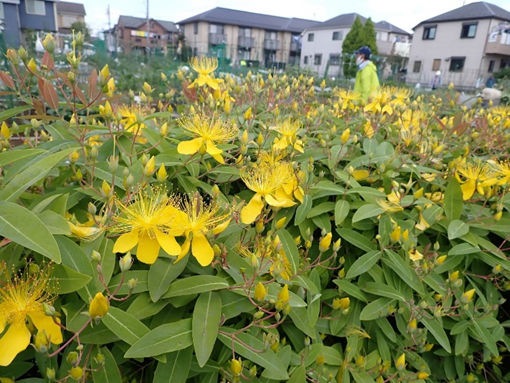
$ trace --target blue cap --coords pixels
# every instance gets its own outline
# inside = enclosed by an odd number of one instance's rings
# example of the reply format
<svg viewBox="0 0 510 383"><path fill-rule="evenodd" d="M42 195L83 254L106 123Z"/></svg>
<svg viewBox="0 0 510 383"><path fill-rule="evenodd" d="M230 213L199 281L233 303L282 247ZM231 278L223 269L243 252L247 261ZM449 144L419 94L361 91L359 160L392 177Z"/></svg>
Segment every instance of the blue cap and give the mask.
<svg viewBox="0 0 510 383"><path fill-rule="evenodd" d="M365 57L365 59L369 59L372 53L370 48L366 46L365 46L362 47L353 53L357 54L363 54Z"/></svg>

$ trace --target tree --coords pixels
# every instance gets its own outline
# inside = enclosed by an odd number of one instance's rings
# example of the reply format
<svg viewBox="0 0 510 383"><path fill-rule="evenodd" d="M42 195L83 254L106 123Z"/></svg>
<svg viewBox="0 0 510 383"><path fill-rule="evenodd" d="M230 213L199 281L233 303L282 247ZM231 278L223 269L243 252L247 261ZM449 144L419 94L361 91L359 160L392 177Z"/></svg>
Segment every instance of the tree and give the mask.
<svg viewBox="0 0 510 383"><path fill-rule="evenodd" d="M349 54L353 54L355 50L361 47L360 42L360 35L363 28L363 24L357 16L349 32L346 36L343 42L342 47L342 52Z"/></svg>
<svg viewBox="0 0 510 383"><path fill-rule="evenodd" d="M360 46L368 46L371 50L373 55L378 55L378 50L376 42L376 35L373 22L372 22L371 18L368 18L363 27L360 33Z"/></svg>
<svg viewBox="0 0 510 383"><path fill-rule="evenodd" d="M376 42L376 36L373 22L370 17L363 25L358 16L353 24L342 45L343 57L343 67L344 75L349 78L355 77L357 69L353 53L358 49L364 46L368 46L374 55L378 55L378 50Z"/></svg>
<svg viewBox="0 0 510 383"><path fill-rule="evenodd" d="M71 24L71 30L74 30L75 33L81 32L83 35L85 41L88 41L90 38L90 30L86 23L84 22L76 21Z"/></svg>

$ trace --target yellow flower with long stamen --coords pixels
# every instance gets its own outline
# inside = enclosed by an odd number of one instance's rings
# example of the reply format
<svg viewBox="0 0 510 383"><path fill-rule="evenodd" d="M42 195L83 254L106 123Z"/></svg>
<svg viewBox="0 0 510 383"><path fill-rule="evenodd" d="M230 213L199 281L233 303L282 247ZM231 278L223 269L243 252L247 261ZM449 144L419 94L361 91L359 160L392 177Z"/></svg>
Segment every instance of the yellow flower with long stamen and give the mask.
<svg viewBox="0 0 510 383"><path fill-rule="evenodd" d="M73 214L66 213L66 217L68 218L68 222L72 236L86 242L92 241L96 239L103 233L105 229L99 226L95 226L96 222L93 217L87 213L88 221L84 223L79 222ZM96 216L96 220L100 222L104 219L104 217Z"/></svg>
<svg viewBox="0 0 510 383"><path fill-rule="evenodd" d="M175 213L175 227L182 229L185 239L180 253L176 261L177 262L186 256L191 248L191 253L202 266L207 266L213 261L214 255L214 251L206 236L210 233L217 236L229 226L231 213L230 211L222 211L221 206L213 200L210 204L205 204L200 194L196 193L188 197L184 197L178 205L178 209L172 207Z"/></svg>
<svg viewBox="0 0 510 383"><path fill-rule="evenodd" d="M0 332L1 336L0 341L0 366L7 366L13 361L17 354L25 350L30 343L31 333L27 325L27 319L40 331L44 331L46 335L53 344L59 344L63 341L60 327L54 321L52 317L45 315L43 304L52 304L54 300L49 283L51 268L45 267L34 273L26 271L3 284L0 289Z"/></svg>
<svg viewBox="0 0 510 383"><path fill-rule="evenodd" d="M461 189L463 193L463 200L467 200L471 198L477 190L482 196L484 193L484 188L495 185L498 181L497 174L492 171L486 164L460 163L457 167L455 174L455 176L460 183Z"/></svg>
<svg viewBox="0 0 510 383"><path fill-rule="evenodd" d="M194 82L187 87L192 88L196 84L201 87L207 84L210 87L215 90L218 88L219 83L224 81L220 79L215 79L211 77L211 73L212 73L217 69L218 65L218 59L213 57L214 58L202 57L193 57L190 61L190 65L193 70L198 73L199 77L193 81Z"/></svg>
<svg viewBox="0 0 510 383"><path fill-rule="evenodd" d="M246 224L251 224L262 212L264 205L263 198L270 206L280 207L291 206L296 204L287 198L283 198L277 195L277 191L293 177L292 166L285 162L280 162L271 164L265 163L247 166L241 169L240 176L248 188L256 193L251 199L249 203L241 209L241 221Z"/></svg>
<svg viewBox="0 0 510 383"><path fill-rule="evenodd" d="M203 114L196 114L192 119L188 118L182 118L179 122L182 128L190 135L195 138L190 141L186 141L180 142L177 148L178 153L192 155L196 153L203 147L207 153L211 155L215 160L222 164L225 163L222 156L223 150L218 148L215 144L220 144L231 140L237 136L239 132L238 127L217 117L210 117Z"/></svg>
<svg viewBox="0 0 510 383"><path fill-rule="evenodd" d="M498 185L505 185L509 183L510 183L510 162L508 161L504 161L497 163L494 167L497 174L500 178L498 182Z"/></svg>
<svg viewBox="0 0 510 383"><path fill-rule="evenodd" d="M136 256L142 263L153 264L156 260L161 248L170 255L180 255L181 249L174 236L182 235L183 231L172 223L176 217L175 200L167 196L164 189L154 188L156 189L146 189L136 195L132 203L126 204L117 199L116 203L120 212L114 219L115 223L112 231L124 233L116 240L113 250L115 252L126 253L138 245Z"/></svg>
<svg viewBox="0 0 510 383"><path fill-rule="evenodd" d="M270 128L270 129L275 131L283 135L279 138L275 138L273 147L278 150L285 150L289 146L293 147L293 148L302 153L304 152L303 147L303 141L297 138L299 133L301 129L301 122L297 121L293 121L289 118L278 125Z"/></svg>

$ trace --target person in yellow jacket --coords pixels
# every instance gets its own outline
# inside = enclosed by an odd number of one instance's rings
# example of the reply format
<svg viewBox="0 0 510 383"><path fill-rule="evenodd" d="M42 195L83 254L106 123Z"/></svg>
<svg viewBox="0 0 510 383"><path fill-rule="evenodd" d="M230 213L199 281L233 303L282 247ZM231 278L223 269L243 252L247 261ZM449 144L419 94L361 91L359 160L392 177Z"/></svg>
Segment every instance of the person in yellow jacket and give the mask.
<svg viewBox="0 0 510 383"><path fill-rule="evenodd" d="M370 48L366 46L363 46L355 52L356 56L356 63L358 66L358 70L355 82L354 91L361 94L362 99L366 101L372 93L378 89L380 85L377 73L377 69L373 62L369 60L372 52Z"/></svg>

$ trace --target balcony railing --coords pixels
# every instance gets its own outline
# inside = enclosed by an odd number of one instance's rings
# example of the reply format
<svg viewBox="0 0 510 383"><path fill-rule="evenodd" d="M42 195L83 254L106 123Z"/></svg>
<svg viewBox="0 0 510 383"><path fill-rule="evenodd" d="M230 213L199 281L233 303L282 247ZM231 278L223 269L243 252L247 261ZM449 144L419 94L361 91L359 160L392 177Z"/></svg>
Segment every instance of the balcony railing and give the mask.
<svg viewBox="0 0 510 383"><path fill-rule="evenodd" d="M254 39L253 37L239 36L238 39L238 46L241 48L253 48L254 46Z"/></svg>
<svg viewBox="0 0 510 383"><path fill-rule="evenodd" d="M299 43L295 41L294 41L290 43L290 50L291 52L295 52L299 51Z"/></svg>
<svg viewBox="0 0 510 383"><path fill-rule="evenodd" d="M264 49L267 50L279 50L281 45L279 40L273 40L268 39L264 40Z"/></svg>
<svg viewBox="0 0 510 383"><path fill-rule="evenodd" d="M485 53L486 54L506 55L510 55L510 44L504 44L501 42L501 38L499 35L497 41L489 42L488 41L486 46Z"/></svg>
<svg viewBox="0 0 510 383"><path fill-rule="evenodd" d="M227 36L224 34L213 33L209 33L209 44L212 45L217 45L221 44L226 43L227 39Z"/></svg>

